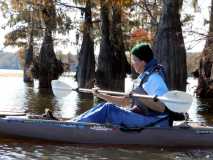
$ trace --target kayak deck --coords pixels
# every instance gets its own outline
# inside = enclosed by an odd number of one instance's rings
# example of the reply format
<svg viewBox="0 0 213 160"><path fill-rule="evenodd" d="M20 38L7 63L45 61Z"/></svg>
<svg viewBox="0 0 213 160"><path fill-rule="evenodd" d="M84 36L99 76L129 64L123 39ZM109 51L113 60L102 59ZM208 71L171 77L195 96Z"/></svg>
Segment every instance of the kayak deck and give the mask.
<svg viewBox="0 0 213 160"><path fill-rule="evenodd" d="M92 123L65 122L52 120L30 119L24 116L23 117L19 116L20 117L12 117L0 118L0 134L11 136L42 139L45 140L57 141L76 144L87 144L128 145L137 145L153 147L213 147L213 127L201 126L193 126L187 125L181 126L176 126L169 128L159 128L155 127L141 128L133 128L129 129L116 126L108 125L104 125Z"/></svg>

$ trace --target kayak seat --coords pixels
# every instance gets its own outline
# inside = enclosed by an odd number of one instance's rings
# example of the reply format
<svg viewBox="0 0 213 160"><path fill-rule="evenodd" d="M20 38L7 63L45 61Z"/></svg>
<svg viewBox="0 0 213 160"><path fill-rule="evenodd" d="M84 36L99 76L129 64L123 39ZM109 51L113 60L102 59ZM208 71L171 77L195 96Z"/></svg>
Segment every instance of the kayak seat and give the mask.
<svg viewBox="0 0 213 160"><path fill-rule="evenodd" d="M170 110L166 107L165 113L166 112L169 116L169 126L172 127L173 126L173 122L176 121L186 121L190 118L189 117L188 113L182 113L174 112Z"/></svg>

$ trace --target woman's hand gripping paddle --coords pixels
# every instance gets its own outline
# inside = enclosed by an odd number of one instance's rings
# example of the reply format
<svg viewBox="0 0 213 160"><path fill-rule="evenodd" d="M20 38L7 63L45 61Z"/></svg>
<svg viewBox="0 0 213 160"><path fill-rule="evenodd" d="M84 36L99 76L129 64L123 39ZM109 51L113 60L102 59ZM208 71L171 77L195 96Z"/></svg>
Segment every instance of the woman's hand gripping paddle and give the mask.
<svg viewBox="0 0 213 160"><path fill-rule="evenodd" d="M176 90L168 91L168 92L162 96L157 97L158 101L159 100L167 106L167 108L171 110L172 111L180 113L184 113L188 111L191 105L193 100L192 96L185 92ZM70 85L60 81L53 81L52 86L53 84L53 92L56 93L59 91L65 93L62 95L68 95L72 90L86 93L91 93L94 91L91 89L79 88L75 89L71 88ZM110 91L106 90L98 90L99 93L121 96L128 96L128 94L123 92ZM137 97L143 99L153 99L153 101L156 100L156 97L151 96L147 95L137 94L134 93L130 96Z"/></svg>

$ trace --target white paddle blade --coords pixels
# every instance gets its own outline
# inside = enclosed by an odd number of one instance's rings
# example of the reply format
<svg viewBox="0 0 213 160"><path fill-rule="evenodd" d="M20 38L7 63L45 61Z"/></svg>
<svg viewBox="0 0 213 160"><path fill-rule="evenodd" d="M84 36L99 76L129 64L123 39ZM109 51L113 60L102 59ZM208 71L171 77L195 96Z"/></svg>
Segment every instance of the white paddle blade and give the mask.
<svg viewBox="0 0 213 160"><path fill-rule="evenodd" d="M66 83L58 80L52 80L51 83L53 88L67 89L71 90L72 89L69 84Z"/></svg>
<svg viewBox="0 0 213 160"><path fill-rule="evenodd" d="M5 111L0 111L0 116L25 116L26 114L27 113L19 112Z"/></svg>
<svg viewBox="0 0 213 160"><path fill-rule="evenodd" d="M73 89L69 86L71 85L69 85L64 82L58 81L59 80L54 80L50 83L52 84L52 88L53 92L56 97L65 97L69 95L72 90Z"/></svg>
<svg viewBox="0 0 213 160"><path fill-rule="evenodd" d="M170 110L175 112L182 113L186 113L189 109L191 106L193 100L192 96L185 92L181 91L173 90L175 91L170 91L166 93L163 97L165 97L162 100Z"/></svg>

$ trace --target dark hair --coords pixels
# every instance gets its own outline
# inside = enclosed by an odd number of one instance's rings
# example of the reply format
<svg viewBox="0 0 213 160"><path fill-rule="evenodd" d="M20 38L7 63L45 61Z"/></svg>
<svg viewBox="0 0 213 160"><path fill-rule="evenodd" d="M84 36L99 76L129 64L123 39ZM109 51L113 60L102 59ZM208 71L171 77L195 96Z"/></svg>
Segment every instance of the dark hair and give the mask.
<svg viewBox="0 0 213 160"><path fill-rule="evenodd" d="M142 43L140 44L139 44L132 48L131 53L135 56L139 58L140 60L144 60L145 62L149 62L152 58L153 60L153 52L149 45L147 44Z"/></svg>

